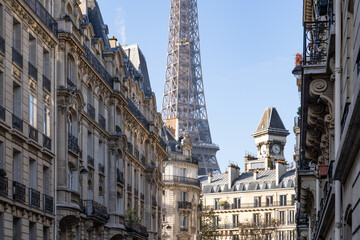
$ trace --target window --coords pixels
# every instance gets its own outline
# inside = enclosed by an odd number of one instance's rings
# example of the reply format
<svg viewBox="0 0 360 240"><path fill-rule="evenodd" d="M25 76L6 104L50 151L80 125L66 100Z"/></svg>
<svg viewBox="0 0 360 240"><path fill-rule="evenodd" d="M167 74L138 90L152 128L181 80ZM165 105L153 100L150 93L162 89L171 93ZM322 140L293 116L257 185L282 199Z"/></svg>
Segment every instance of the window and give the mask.
<svg viewBox="0 0 360 240"><path fill-rule="evenodd" d="M29 240L35 240L37 239L36 232L36 223L32 222L30 222L29 225Z"/></svg>
<svg viewBox="0 0 360 240"><path fill-rule="evenodd" d="M188 221L187 217L185 216L180 216L181 224L181 228L185 231L187 231L188 225L187 221Z"/></svg>
<svg viewBox="0 0 360 240"><path fill-rule="evenodd" d="M241 207L241 198L234 198L234 208L236 209Z"/></svg>
<svg viewBox="0 0 360 240"><path fill-rule="evenodd" d="M43 75L48 79L50 79L50 54L45 48L43 51Z"/></svg>
<svg viewBox="0 0 360 240"><path fill-rule="evenodd" d="M4 38L3 37L3 6L4 5L0 4L0 37Z"/></svg>
<svg viewBox="0 0 360 240"><path fill-rule="evenodd" d="M295 240L296 239L295 236L295 231L289 231L287 232L288 240Z"/></svg>
<svg viewBox="0 0 360 240"><path fill-rule="evenodd" d="M99 163L103 165L104 163L104 146L103 142L99 141Z"/></svg>
<svg viewBox="0 0 360 240"><path fill-rule="evenodd" d="M295 205L295 194L292 194L291 197L291 205Z"/></svg>
<svg viewBox="0 0 360 240"><path fill-rule="evenodd" d="M279 216L278 221L279 219L279 224L285 224L285 211L279 211Z"/></svg>
<svg viewBox="0 0 360 240"><path fill-rule="evenodd" d="M50 116L51 116L49 108L46 106L44 106L43 124L44 135L48 137L50 137L51 133L50 135L51 128L50 121Z"/></svg>
<svg viewBox="0 0 360 240"><path fill-rule="evenodd" d="M267 207L272 206L273 206L273 196L266 196L266 205Z"/></svg>
<svg viewBox="0 0 360 240"><path fill-rule="evenodd" d="M266 225L269 225L267 226L271 225L271 213L265 213L265 221Z"/></svg>
<svg viewBox="0 0 360 240"><path fill-rule="evenodd" d="M143 193L143 176L144 175L140 174L140 193Z"/></svg>
<svg viewBox="0 0 360 240"><path fill-rule="evenodd" d="M288 223L290 224L294 224L295 222L295 215L294 210L289 210L288 215Z"/></svg>
<svg viewBox="0 0 360 240"><path fill-rule="evenodd" d="M22 182L22 157L20 152L15 150L14 149L13 156L14 161L13 166L13 180L20 183Z"/></svg>
<svg viewBox="0 0 360 240"><path fill-rule="evenodd" d="M184 168L180 168L180 176L182 177L186 177L186 169Z"/></svg>
<svg viewBox="0 0 360 240"><path fill-rule="evenodd" d="M35 67L36 69L36 61L37 57L36 46L36 40L30 33L29 36L29 63Z"/></svg>
<svg viewBox="0 0 360 240"><path fill-rule="evenodd" d="M130 183L130 186L132 182L131 171L131 166L132 165L128 164L127 169L127 173L128 177L127 175L128 179L127 178L128 182L127 184L129 185Z"/></svg>
<svg viewBox="0 0 360 240"><path fill-rule="evenodd" d="M18 85L14 83L13 88L13 114L19 118L21 118L22 115L21 110L22 103L21 99L22 99L21 87Z"/></svg>
<svg viewBox="0 0 360 240"><path fill-rule="evenodd" d="M259 213L255 213L254 215L253 213L253 224L257 226L259 225L260 218L260 214Z"/></svg>
<svg viewBox="0 0 360 240"><path fill-rule="evenodd" d="M213 216L213 226L216 227L219 225L219 220L220 222L219 216Z"/></svg>
<svg viewBox="0 0 360 240"><path fill-rule="evenodd" d="M22 233L21 222L21 218L15 217L13 217L13 239L22 239Z"/></svg>
<svg viewBox="0 0 360 240"><path fill-rule="evenodd" d="M124 206L122 205L124 205L123 201L124 203L124 198L123 200L122 196L118 196L117 199L117 213L121 215L125 214L124 213Z"/></svg>
<svg viewBox="0 0 360 240"><path fill-rule="evenodd" d="M254 197L254 207L261 207L261 197Z"/></svg>
<svg viewBox="0 0 360 240"><path fill-rule="evenodd" d="M50 195L50 171L49 167L45 166L43 166L43 193L47 195Z"/></svg>
<svg viewBox="0 0 360 240"><path fill-rule="evenodd" d="M268 233L266 234L265 235L265 240L272 240L271 236L272 235Z"/></svg>
<svg viewBox="0 0 360 240"><path fill-rule="evenodd" d="M5 145L1 140L0 142L0 169L4 169L5 159Z"/></svg>
<svg viewBox="0 0 360 240"><path fill-rule="evenodd" d="M29 166L29 184L30 188L35 189L36 191L37 187L37 165L36 160L32 159L30 159Z"/></svg>
<svg viewBox="0 0 360 240"><path fill-rule="evenodd" d="M4 101L5 92L5 88L3 76L3 72L0 72L0 106L5 106Z"/></svg>
<svg viewBox="0 0 360 240"><path fill-rule="evenodd" d="M215 210L220 208L220 199L214 199L214 208Z"/></svg>
<svg viewBox="0 0 360 240"><path fill-rule="evenodd" d="M137 171L138 170L134 169L134 188L137 189L138 189L138 181L137 177L138 173L137 175Z"/></svg>
<svg viewBox="0 0 360 240"><path fill-rule="evenodd" d="M4 239L4 229L5 231L4 226L4 213L1 213L0 211L0 239Z"/></svg>
<svg viewBox="0 0 360 240"><path fill-rule="evenodd" d="M181 192L181 201L187 201L187 193L185 192Z"/></svg>
<svg viewBox="0 0 360 240"><path fill-rule="evenodd" d="M29 109L30 125L35 128L36 128L36 122L37 118L36 120L37 115L36 106L36 99L31 93L29 96Z"/></svg>
<svg viewBox="0 0 360 240"><path fill-rule="evenodd" d="M232 238L232 240L239 240L239 235L233 235Z"/></svg>
<svg viewBox="0 0 360 240"><path fill-rule="evenodd" d="M286 240L285 237L285 231L279 231L278 234L278 240Z"/></svg>
<svg viewBox="0 0 360 240"><path fill-rule="evenodd" d="M17 18L13 18L13 49L15 49L20 55L21 49L21 26L20 22L15 19Z"/></svg>
<svg viewBox="0 0 360 240"><path fill-rule="evenodd" d="M233 219L233 227L237 227L239 222L239 215L235 214L237 215L232 215Z"/></svg>
<svg viewBox="0 0 360 240"><path fill-rule="evenodd" d="M286 195L280 195L280 206L286 206Z"/></svg>
<svg viewBox="0 0 360 240"><path fill-rule="evenodd" d="M50 238L50 231L49 227L45 226L43 228L43 240L49 240Z"/></svg>

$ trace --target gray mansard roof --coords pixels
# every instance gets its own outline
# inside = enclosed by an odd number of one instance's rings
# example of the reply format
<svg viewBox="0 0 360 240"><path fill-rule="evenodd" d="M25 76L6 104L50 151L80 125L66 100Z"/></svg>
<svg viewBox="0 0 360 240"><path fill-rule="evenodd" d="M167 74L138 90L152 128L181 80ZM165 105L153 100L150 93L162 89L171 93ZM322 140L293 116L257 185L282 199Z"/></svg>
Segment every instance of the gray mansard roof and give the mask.
<svg viewBox="0 0 360 240"><path fill-rule="evenodd" d="M276 185L276 170L274 169L272 170L258 171L258 176L255 181L253 172L247 172L241 173L239 177L233 181L231 189L229 189L228 184L228 180L229 174L225 173L213 175L212 181L210 184L208 181L208 176L204 176L198 177L201 183L202 189L202 194L222 192L245 191L251 191L267 189L292 188L294 188L295 184L295 169L290 169L284 174L280 177L279 186Z"/></svg>

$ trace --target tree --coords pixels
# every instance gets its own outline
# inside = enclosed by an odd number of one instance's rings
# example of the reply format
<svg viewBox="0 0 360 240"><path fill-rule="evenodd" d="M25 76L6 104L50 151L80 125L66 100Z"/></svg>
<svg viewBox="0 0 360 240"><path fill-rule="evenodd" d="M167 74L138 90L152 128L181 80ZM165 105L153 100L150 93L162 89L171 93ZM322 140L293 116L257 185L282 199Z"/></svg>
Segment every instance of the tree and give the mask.
<svg viewBox="0 0 360 240"><path fill-rule="evenodd" d="M201 217L200 225L200 229L201 239L204 240L212 240L217 236L220 234L216 231L216 226L215 217L216 217L212 208L210 211L203 211Z"/></svg>
<svg viewBox="0 0 360 240"><path fill-rule="evenodd" d="M267 235L271 235L271 239L275 239L276 230L278 225L279 225L277 221L275 219L271 219L267 221L263 220L260 215L259 218L257 222L253 221L246 220L238 223L238 229L239 240L243 240L254 239L254 236L257 236L256 240L257 239L261 240L265 240Z"/></svg>

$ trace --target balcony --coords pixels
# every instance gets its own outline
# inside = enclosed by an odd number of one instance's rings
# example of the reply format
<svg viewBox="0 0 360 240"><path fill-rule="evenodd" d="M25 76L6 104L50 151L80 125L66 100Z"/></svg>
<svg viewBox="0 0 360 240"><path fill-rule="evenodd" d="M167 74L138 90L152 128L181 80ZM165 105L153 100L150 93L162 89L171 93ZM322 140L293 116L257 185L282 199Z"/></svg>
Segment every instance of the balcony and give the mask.
<svg viewBox="0 0 360 240"><path fill-rule="evenodd" d="M88 217L93 218L103 223L106 223L109 218L108 212L106 207L92 200L83 200L82 203L84 208L84 212L87 216Z"/></svg>
<svg viewBox="0 0 360 240"><path fill-rule="evenodd" d="M149 123L142 113L140 111L130 99L131 98L127 98L128 104L127 106L129 109L141 123L146 129L149 129Z"/></svg>
<svg viewBox="0 0 360 240"><path fill-rule="evenodd" d="M16 201L23 203L25 203L26 189L25 185L15 181L13 183L13 199Z"/></svg>
<svg viewBox="0 0 360 240"><path fill-rule="evenodd" d="M6 112L5 108L1 105L0 106L0 119L4 121L5 121Z"/></svg>
<svg viewBox="0 0 360 240"><path fill-rule="evenodd" d="M192 205L192 203L187 201L179 201L178 204L178 209L191 209Z"/></svg>
<svg viewBox="0 0 360 240"><path fill-rule="evenodd" d="M89 102L87 105L87 113L94 121L95 119L95 109Z"/></svg>
<svg viewBox="0 0 360 240"><path fill-rule="evenodd" d="M23 57L19 51L18 53L18 50L13 47L12 48L12 61L16 64L21 68L23 67Z"/></svg>
<svg viewBox="0 0 360 240"><path fill-rule="evenodd" d="M40 192L34 189L30 188L29 189L29 204L31 207L40 208Z"/></svg>
<svg viewBox="0 0 360 240"><path fill-rule="evenodd" d="M90 167L94 168L94 158L92 156L88 155L87 158L87 162L88 166L92 166Z"/></svg>
<svg viewBox="0 0 360 240"><path fill-rule="evenodd" d="M37 81L37 77L38 73L37 69L33 64L29 62L28 65L28 75L34 79L36 81Z"/></svg>
<svg viewBox="0 0 360 240"><path fill-rule="evenodd" d="M78 139L70 133L68 133L68 149L74 153L78 155L80 153L80 149L78 145Z"/></svg>
<svg viewBox="0 0 360 240"><path fill-rule="evenodd" d="M3 53L5 53L5 40L1 35L0 37L0 51Z"/></svg>
<svg viewBox="0 0 360 240"><path fill-rule="evenodd" d="M13 128L18 130L22 132L23 130L23 123L22 119L18 117L14 114L12 114L12 124Z"/></svg>
<svg viewBox="0 0 360 240"><path fill-rule="evenodd" d="M200 188L200 181L198 179L185 177L169 175L165 175L163 181L165 183L179 184L183 184L195 186Z"/></svg>
<svg viewBox="0 0 360 240"><path fill-rule="evenodd" d="M325 64L327 56L327 50L329 39L329 22L325 21L317 21L315 22L304 22L304 28L303 51L303 65Z"/></svg>
<svg viewBox="0 0 360 240"><path fill-rule="evenodd" d="M38 130L35 128L29 125L29 138L30 138L35 141L37 142L38 140Z"/></svg>
<svg viewBox="0 0 360 240"><path fill-rule="evenodd" d="M135 223L131 223L127 222L125 228L126 226L126 231L130 233L133 232L134 232L141 235L146 238L148 238L149 234L148 233L147 228L139 224Z"/></svg>
<svg viewBox="0 0 360 240"><path fill-rule="evenodd" d="M118 169L117 170L117 182L120 183L124 183L124 173Z"/></svg>
<svg viewBox="0 0 360 240"><path fill-rule="evenodd" d="M56 35L57 33L57 22L53 19L51 15L46 9L40 2L39 0L24 0L24 1L33 11L39 18L48 28L48 29Z"/></svg>
<svg viewBox="0 0 360 240"><path fill-rule="evenodd" d="M128 144L127 142L128 150L132 155L133 153L133 146L131 142L128 142Z"/></svg>
<svg viewBox="0 0 360 240"><path fill-rule="evenodd" d="M104 117L100 114L98 116L98 120L99 124L102 128L106 130L106 121Z"/></svg>
<svg viewBox="0 0 360 240"><path fill-rule="evenodd" d="M105 168L103 164L99 163L98 165L99 171L99 173L104 174L105 172Z"/></svg>
<svg viewBox="0 0 360 240"><path fill-rule="evenodd" d="M8 178L4 176L0 176L0 195L3 196L7 197L8 195Z"/></svg>
<svg viewBox="0 0 360 240"><path fill-rule="evenodd" d="M206 211L213 209L214 210L225 210L242 209L261 208L269 208L280 207L284 206L285 207L292 206L291 203L291 201L283 202L277 201L279 202L274 202L271 204L266 204L265 202L257 203L246 203L236 204L216 205L208 205L202 208Z"/></svg>
<svg viewBox="0 0 360 240"><path fill-rule="evenodd" d="M43 76L43 89L44 89L50 93L51 93L51 82L49 78L44 75Z"/></svg>
<svg viewBox="0 0 360 240"><path fill-rule="evenodd" d="M51 148L52 142L51 138L48 137L44 135L43 138L43 147L44 147L51 151Z"/></svg>
<svg viewBox="0 0 360 240"><path fill-rule="evenodd" d="M43 205L44 205L43 207L44 211L48 212L49 213L53 213L53 199L52 197L45 194L43 196Z"/></svg>
<svg viewBox="0 0 360 240"><path fill-rule="evenodd" d="M76 89L76 86L73 81L69 78L67 78L67 85L69 90L72 90Z"/></svg>

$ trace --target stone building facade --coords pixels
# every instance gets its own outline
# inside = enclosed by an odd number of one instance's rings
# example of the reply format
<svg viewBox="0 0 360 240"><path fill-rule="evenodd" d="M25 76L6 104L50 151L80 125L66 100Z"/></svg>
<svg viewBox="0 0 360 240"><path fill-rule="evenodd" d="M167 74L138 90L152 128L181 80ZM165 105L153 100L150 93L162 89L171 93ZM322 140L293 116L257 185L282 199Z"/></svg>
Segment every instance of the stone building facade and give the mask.
<svg viewBox="0 0 360 240"><path fill-rule="evenodd" d="M155 96L152 92L144 56L137 45L120 47L115 38L107 39L108 30L102 19L99 7L95 0L65 1L12 0L0 2L0 160L1 166L0 175L0 239L158 239L161 235L162 168L162 161L167 158L166 145L161 138L162 119L156 108Z"/></svg>
<svg viewBox="0 0 360 240"><path fill-rule="evenodd" d="M245 172L241 173L239 167L233 164L229 165L228 169L225 173L205 176L200 177L202 192L202 204L203 212L212 212L212 227L206 231L213 231L217 239L231 240L246 239L267 239L296 240L296 235L295 214L296 210L295 187L295 169L287 167L283 151L288 133L284 126L278 113L275 108L266 108L256 130L253 134L258 151L257 156L249 154L245 156Z"/></svg>
<svg viewBox="0 0 360 240"><path fill-rule="evenodd" d="M200 182L198 179L198 162L192 155L192 144L189 137L187 135L179 141L176 141L173 135L164 127L164 137L168 145L169 158L164 163L164 170L163 179L164 183L163 208L163 219L162 239L177 240L179 239L184 240L194 240L198 239L200 227L200 223L201 209L199 204L200 202Z"/></svg>
<svg viewBox="0 0 360 240"><path fill-rule="evenodd" d="M301 113L299 119L299 149L297 163L298 183L297 192L300 206L297 218L297 227L300 239L360 239L360 234L360 209L359 205L360 193L360 183L359 176L360 170L359 149L360 145L359 133L359 88L360 84L359 77L359 32L360 6L359 1L348 0L342 1L314 1L304 0L303 22L304 28L304 46L301 64L293 72L299 73L297 82L301 96Z"/></svg>

